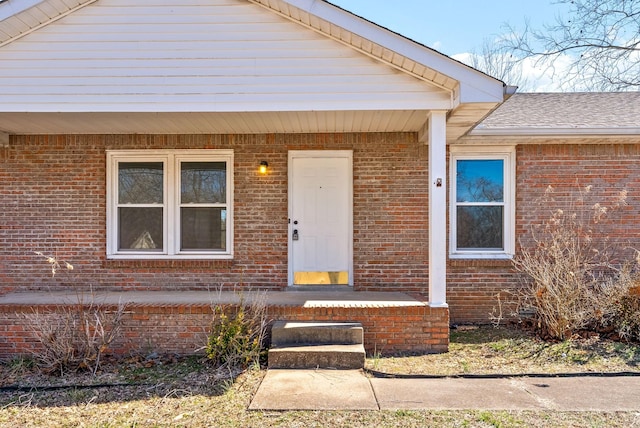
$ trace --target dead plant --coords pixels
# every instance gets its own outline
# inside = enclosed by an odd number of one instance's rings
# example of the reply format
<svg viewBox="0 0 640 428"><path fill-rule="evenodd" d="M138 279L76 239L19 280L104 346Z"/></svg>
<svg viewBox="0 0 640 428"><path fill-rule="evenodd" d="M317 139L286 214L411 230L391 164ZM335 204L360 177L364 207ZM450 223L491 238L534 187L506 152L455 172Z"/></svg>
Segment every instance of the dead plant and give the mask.
<svg viewBox="0 0 640 428"><path fill-rule="evenodd" d="M88 296L81 292L77 293L77 300L73 303L63 304L54 309L43 311L36 309L31 313L22 314L26 325L40 345L33 353L41 370L48 373L58 373L62 376L66 371L89 370L95 375L101 363L103 355L108 351L111 344L121 332L126 305L120 301L115 308L97 303L94 294L90 291ZM57 257L44 255L41 251L35 254L44 258L51 268L52 276L63 266L69 271L73 271L73 265L65 261L59 261Z"/></svg>
<svg viewBox="0 0 640 428"><path fill-rule="evenodd" d="M103 355L108 351L111 344L120 334L126 307L126 304L119 303L115 309L110 309L96 303L92 297L87 303L79 295L77 303L61 306L55 310L43 312L37 310L23 315L28 327L41 346L33 352L41 370L48 373L58 373L62 376L66 371L89 370L94 376L100 366Z"/></svg>
<svg viewBox="0 0 640 428"><path fill-rule="evenodd" d="M71 271L75 268L71 264L65 261L60 260L55 256L49 256L42 253L43 252L36 251L35 254L45 259L47 263L49 263L51 270L52 277L54 277L59 269L63 266L69 271Z"/></svg>
<svg viewBox="0 0 640 428"><path fill-rule="evenodd" d="M628 293L629 285L636 276L638 263L632 255L634 251L611 239L604 225L610 223L611 214L626 204L626 191L622 191L607 205L597 202L590 202L592 195L592 186L579 188L577 195L570 195L562 207L554 198L554 190L550 185L541 201L541 207L550 210L551 214L546 221L533 227L529 241L522 243L522 251L514 260L514 268L522 274L523 284L517 299L517 311L527 311L534 314L535 325L542 335L557 339L566 339L578 330L599 328L614 321L616 310L613 304L621 294ZM629 255L626 259L620 256L625 253Z"/></svg>

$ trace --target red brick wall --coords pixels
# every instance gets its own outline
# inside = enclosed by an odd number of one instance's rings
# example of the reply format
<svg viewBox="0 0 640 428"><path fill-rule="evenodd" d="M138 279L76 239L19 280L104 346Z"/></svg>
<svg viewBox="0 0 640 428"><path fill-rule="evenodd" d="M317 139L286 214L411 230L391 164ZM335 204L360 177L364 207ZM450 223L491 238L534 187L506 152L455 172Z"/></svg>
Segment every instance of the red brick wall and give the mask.
<svg viewBox="0 0 640 428"><path fill-rule="evenodd" d="M407 138L402 141L395 139L391 133L372 143L376 150L366 149L354 152L354 282L357 289L375 291L399 290L428 293L428 168L427 147L418 143L412 138Z"/></svg>
<svg viewBox="0 0 640 428"><path fill-rule="evenodd" d="M486 324L490 322L492 315L498 315L499 309L498 294L503 304L505 299L511 299L506 291L512 291L517 285L517 279L511 268L511 261L496 261L476 260L468 261L457 260L449 262L447 277L447 300L451 310L451 323L477 323Z"/></svg>
<svg viewBox="0 0 640 428"><path fill-rule="evenodd" d="M354 150L354 264L356 288L361 289L403 289L423 292L427 278L427 198L426 151L412 133L387 134L251 135L226 135L148 136L144 135L58 136L13 136L0 163L0 196L3 208L0 216L0 291L34 288L57 284L79 284L96 288L154 289L175 288L202 288L241 284L245 286L279 288L287 285L287 150ZM105 151L131 149L202 149L233 149L235 154L235 256L233 261L106 261L106 194ZM61 272L53 280L45 262L33 254L36 250L70 262L76 267L72 273ZM269 172L266 177L256 173L260 160L269 161Z"/></svg>
<svg viewBox="0 0 640 428"><path fill-rule="evenodd" d="M370 356L376 353L386 355L404 352L418 352L433 353L448 351L449 335L448 310L444 308L433 308L418 305L409 307L372 307L358 308L336 307L309 308L284 306L268 306L268 320L317 321L337 321L362 322L364 329L365 348ZM174 353L185 355L191 354L205 346L212 319L211 305L207 304L195 305L130 305L126 307L126 314L123 319L121 334L109 349L115 354L135 353L147 354L151 352ZM41 313L58 310L62 307L41 307L0 305L0 359L39 351L41 345L35 338L33 330L24 314L32 314L35 308Z"/></svg>
<svg viewBox="0 0 640 428"><path fill-rule="evenodd" d="M553 207L568 210L570 205L576 205L577 189L593 186L586 199L587 212L593 203L599 202L605 205L617 196L620 190L626 189L628 193L627 206L611 215L612 221L601 224L600 238L607 237L631 248L640 248L640 232L638 220L640 216L640 139L635 144L607 143L606 139L596 144L578 144L580 140L547 141L543 144L518 145L517 150L516 213L516 226L517 246L530 245L531 231L534 225L541 224L550 217ZM449 261L448 272L448 299L453 323L473 322L487 323L491 314L498 310L498 293L504 304L508 294L518 288L518 279L509 262L484 261L480 260L466 261ZM554 186L554 204L545 205L540 202L548 185ZM628 252L621 256L626 257L633 255ZM508 308L504 308L504 315L508 315Z"/></svg>
<svg viewBox="0 0 640 428"><path fill-rule="evenodd" d="M0 161L0 292L15 289L39 288L66 283L103 288L149 289L217 287L221 284L276 288L285 287L287 279L287 151L313 149L354 150L354 273L356 290L400 290L427 293L428 273L428 200L426 147L418 143L414 133L378 134L135 136L13 136ZM232 148L235 154L235 257L233 261L105 261L105 149L159 149ZM640 142L599 140L597 144L581 144L575 139L517 146L517 235L525 238L533 225L544 221L550 213L536 202L549 184L555 186L557 200L565 200L577 181L581 186L593 185L593 193L606 199L622 188L628 189L628 205L610 228L610 235L628 241L630 245L640 248L640 235L637 230L640 205ZM452 322L487 322L498 302L496 296L518 286L517 278L509 262L463 261L448 262L448 293ZM55 254L77 266L71 274L62 272L53 280L47 267L32 251ZM269 161L270 169L268 176L258 176L257 167L262 159Z"/></svg>
<svg viewBox="0 0 640 428"><path fill-rule="evenodd" d="M552 196L555 201L554 206L567 210L579 210L579 196L577 190L592 186L590 192L584 194L584 213L590 214L592 204L597 203L610 206L621 190L627 190L627 206L611 214L608 221L602 224L602 230L613 240L622 240L637 248L640 238L638 231L638 215L640 211L640 138L636 144L576 144L525 146L520 147L518 151L518 190L517 203L519 207L516 220L518 234L526 237L531 231L531 226L540 220L550 216L549 210L543 213L539 201L549 184L555 189Z"/></svg>

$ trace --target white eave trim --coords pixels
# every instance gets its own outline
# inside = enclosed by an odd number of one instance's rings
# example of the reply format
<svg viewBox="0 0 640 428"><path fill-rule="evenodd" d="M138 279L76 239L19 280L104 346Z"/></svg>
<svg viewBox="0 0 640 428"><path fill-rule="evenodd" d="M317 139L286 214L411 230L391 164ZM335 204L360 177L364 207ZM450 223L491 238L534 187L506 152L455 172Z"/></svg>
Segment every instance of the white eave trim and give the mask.
<svg viewBox="0 0 640 428"><path fill-rule="evenodd" d="M0 47L4 46L31 33L73 13L78 10L98 1L99 0L86 0L62 13L49 19L42 22L38 25L34 26L23 32L13 36L5 40L0 43ZM32 7L42 3L42 1L35 2L31 2L31 7L23 9L11 16L18 16ZM5 19L9 17L3 18Z"/></svg>
<svg viewBox="0 0 640 428"><path fill-rule="evenodd" d="M4 20L12 16L17 15L22 12L38 4L43 2L43 0L18 0L18 2L7 2L0 6L0 21Z"/></svg>
<svg viewBox="0 0 640 428"><path fill-rule="evenodd" d="M564 137L571 136L615 136L626 135L624 136L636 135L640 136L640 128L635 128L613 127L611 128L476 128L469 133L469 136L523 136L527 137L550 136L560 136Z"/></svg>

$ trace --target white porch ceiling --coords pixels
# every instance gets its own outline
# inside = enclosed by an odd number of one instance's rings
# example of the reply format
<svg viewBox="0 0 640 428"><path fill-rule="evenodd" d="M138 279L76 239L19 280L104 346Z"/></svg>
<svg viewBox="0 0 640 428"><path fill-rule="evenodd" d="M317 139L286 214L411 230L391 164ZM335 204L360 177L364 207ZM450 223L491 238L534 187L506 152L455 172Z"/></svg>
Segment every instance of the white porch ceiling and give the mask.
<svg viewBox="0 0 640 428"><path fill-rule="evenodd" d="M350 132L409 132L418 131L425 122L429 111L334 111L312 112L255 112L233 113L63 113L0 113L0 131L12 134L198 134L204 133L223 134L294 133Z"/></svg>
<svg viewBox="0 0 640 428"><path fill-rule="evenodd" d="M0 113L0 133L23 135L52 134L251 134L274 133L324 133L357 132L426 132L425 124L429 114L429 110L395 110L391 111L322 111L300 112L234 112L213 113L203 112L181 113L20 113ZM449 116L447 124L447 140L452 141L466 133L468 129L485 115L488 106L470 106L466 105L454 110Z"/></svg>

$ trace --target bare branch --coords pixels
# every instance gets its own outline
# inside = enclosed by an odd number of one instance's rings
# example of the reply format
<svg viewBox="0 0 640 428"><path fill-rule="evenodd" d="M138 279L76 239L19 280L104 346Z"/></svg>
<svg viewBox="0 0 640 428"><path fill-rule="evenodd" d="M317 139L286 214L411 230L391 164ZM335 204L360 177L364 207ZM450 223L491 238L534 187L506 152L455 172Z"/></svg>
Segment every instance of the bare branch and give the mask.
<svg viewBox="0 0 640 428"><path fill-rule="evenodd" d="M523 30L518 32L515 27L506 26L511 37L505 38L497 50L510 53L519 60L535 59L536 65L548 68L566 89L595 90L638 90L640 86L640 0L560 0L555 4L568 6L569 12L564 16L557 16L554 24L544 26L542 30L533 29L527 21ZM559 62L565 62L562 74L556 73Z"/></svg>

